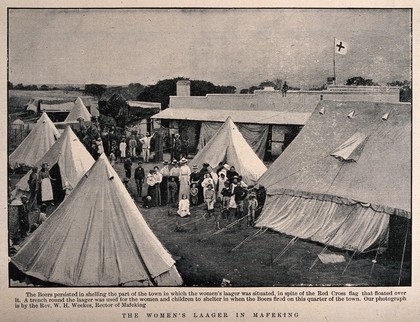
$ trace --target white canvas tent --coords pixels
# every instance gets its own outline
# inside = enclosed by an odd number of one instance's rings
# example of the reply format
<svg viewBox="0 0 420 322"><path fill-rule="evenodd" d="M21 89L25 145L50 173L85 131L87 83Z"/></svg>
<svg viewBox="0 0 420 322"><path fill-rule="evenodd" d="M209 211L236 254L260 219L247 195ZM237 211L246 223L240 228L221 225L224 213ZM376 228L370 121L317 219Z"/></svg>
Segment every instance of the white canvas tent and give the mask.
<svg viewBox="0 0 420 322"><path fill-rule="evenodd" d="M27 274L46 281L72 286L99 286L128 285L151 286L176 286L182 284L182 280L175 266L174 260L150 229L119 177L103 153L92 168L81 180L72 193L28 239L19 251L11 260L19 269Z"/></svg>
<svg viewBox="0 0 420 322"><path fill-rule="evenodd" d="M249 185L255 183L267 169L264 164L255 153L246 141L230 117L228 117L223 125L219 129L212 138L196 155L190 163L199 165L206 162L212 167L216 167L220 162L224 162L234 166L237 172L241 174L245 183Z"/></svg>
<svg viewBox="0 0 420 322"><path fill-rule="evenodd" d="M67 126L60 138L55 143L35 165L39 168L43 163L47 163L51 169L54 165L58 164L63 188L66 183L72 188L74 188L83 175L89 170L94 163L94 159L79 140L69 126ZM31 171L29 171L26 175L21 178L16 185L15 195L19 191L29 191L28 181Z"/></svg>
<svg viewBox="0 0 420 322"><path fill-rule="evenodd" d="M73 122L77 121L81 119L86 122L90 122L91 120L91 115L84 104L81 98L79 97L75 100L74 106L66 118L64 122Z"/></svg>
<svg viewBox="0 0 420 322"><path fill-rule="evenodd" d="M259 183L266 188L267 198L261 215L256 223L256 227L266 227L285 234L322 243L331 246L361 252L378 247L386 247L389 234L390 215L411 219L411 104L360 102L345 102L323 101L318 106L303 129L284 152L260 179Z"/></svg>
<svg viewBox="0 0 420 322"><path fill-rule="evenodd" d="M32 130L28 135L9 157L9 166L11 169L15 169L21 166L26 166L30 167L34 166L41 157L47 152L60 136L58 131L46 113L43 113Z"/></svg>

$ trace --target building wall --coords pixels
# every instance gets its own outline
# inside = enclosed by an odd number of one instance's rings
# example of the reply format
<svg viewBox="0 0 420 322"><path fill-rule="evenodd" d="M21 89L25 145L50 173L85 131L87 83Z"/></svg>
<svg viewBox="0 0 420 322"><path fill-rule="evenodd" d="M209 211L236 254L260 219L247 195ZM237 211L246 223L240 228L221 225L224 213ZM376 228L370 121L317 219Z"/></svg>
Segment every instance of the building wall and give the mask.
<svg viewBox="0 0 420 322"><path fill-rule="evenodd" d="M170 96L170 108L209 109L249 110L253 110L257 109L266 110L302 112L312 112L318 102L321 98L325 100L360 101L393 102L399 102L399 89L395 87L366 87L344 86L332 86L328 90L320 91L289 91L284 98L279 91L257 91L253 94L209 94L205 96Z"/></svg>

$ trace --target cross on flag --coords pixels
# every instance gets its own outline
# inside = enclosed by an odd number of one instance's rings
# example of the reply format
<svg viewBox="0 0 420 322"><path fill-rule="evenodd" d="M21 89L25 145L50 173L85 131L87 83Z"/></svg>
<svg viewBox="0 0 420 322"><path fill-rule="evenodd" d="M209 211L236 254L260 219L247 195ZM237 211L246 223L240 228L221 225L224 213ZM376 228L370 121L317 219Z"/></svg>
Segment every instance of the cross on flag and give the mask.
<svg viewBox="0 0 420 322"><path fill-rule="evenodd" d="M335 53L342 55L346 55L347 53L348 47L348 43L342 41L337 39L335 39Z"/></svg>

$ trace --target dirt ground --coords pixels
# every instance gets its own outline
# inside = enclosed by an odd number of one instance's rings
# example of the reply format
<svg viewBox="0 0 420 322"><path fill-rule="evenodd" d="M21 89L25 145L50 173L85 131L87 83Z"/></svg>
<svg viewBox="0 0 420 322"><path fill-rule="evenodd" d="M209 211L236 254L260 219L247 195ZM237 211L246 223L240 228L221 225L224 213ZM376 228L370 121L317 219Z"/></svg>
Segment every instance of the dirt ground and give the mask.
<svg viewBox="0 0 420 322"><path fill-rule="evenodd" d="M324 250L324 245L302 240L292 241L293 237L268 230L237 247L241 242L260 231L257 227L247 227L245 220L229 229L217 230L214 219L205 216L204 204L191 208L191 216L183 218L176 215L176 208L165 206L147 209L142 207L139 198L134 198L141 212L151 229L176 260L176 265L184 281L184 286L197 286L216 287L221 285L223 279L229 280L231 286L262 286L342 286L346 285L359 286L384 286L399 285L402 248L393 250L395 256L390 256L389 252L383 255L378 255L374 264L375 252L352 257L353 253L329 248L324 252L345 256L346 262L332 264L322 264L316 256ZM12 267L10 271L10 286L44 285L46 284L24 276ZM411 267L410 256L406 256L402 268L400 285L411 285ZM129 193L133 196L136 188L132 178L128 185ZM220 225L222 229L236 219L232 218L221 220ZM116 171L123 177L122 164L116 163ZM145 171L149 170L155 164L144 164ZM293 244L287 251L281 254L288 244Z"/></svg>

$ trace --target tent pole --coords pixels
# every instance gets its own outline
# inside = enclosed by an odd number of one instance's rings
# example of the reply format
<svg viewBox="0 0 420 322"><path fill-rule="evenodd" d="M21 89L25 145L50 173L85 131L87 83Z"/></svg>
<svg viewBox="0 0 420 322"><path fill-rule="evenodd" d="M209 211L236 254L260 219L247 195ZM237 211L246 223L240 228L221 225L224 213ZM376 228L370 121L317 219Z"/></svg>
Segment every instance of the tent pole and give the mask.
<svg viewBox="0 0 420 322"><path fill-rule="evenodd" d="M374 267L377 262L377 257L379 253L379 250L385 239L385 236L380 242L376 251L375 257L372 261L372 266L369 277L369 283L370 283L374 268Z"/></svg>
<svg viewBox="0 0 420 322"><path fill-rule="evenodd" d="M407 223L407 228L405 238L403 250L402 255L400 269L399 273L398 286L400 285L401 281L401 277L403 268L403 264L405 255L405 251L407 242L409 227L409 220Z"/></svg>
<svg viewBox="0 0 420 322"><path fill-rule="evenodd" d="M375 257L372 261L372 265L369 277L369 283L370 283L374 268L376 261L377 263L377 258L379 251L379 249L380 245L379 245L376 252Z"/></svg>
<svg viewBox="0 0 420 322"><path fill-rule="evenodd" d="M342 275L344 274L351 262L353 258L357 251L357 248L353 253L350 259L342 273Z"/></svg>

